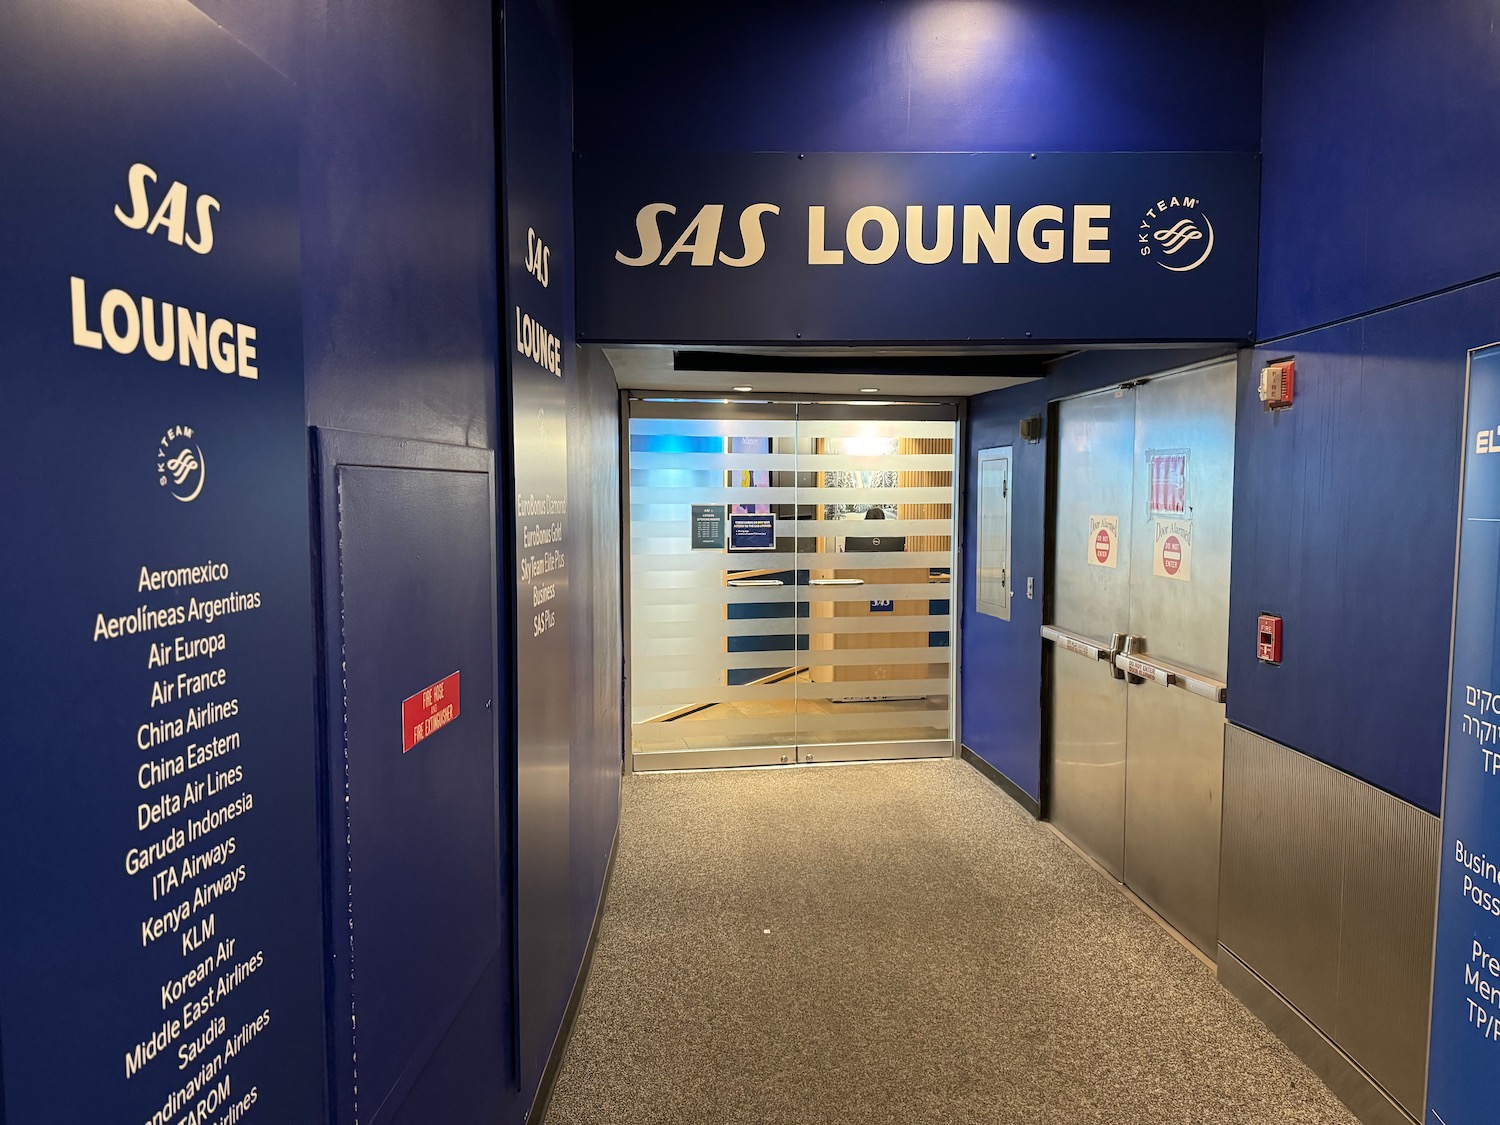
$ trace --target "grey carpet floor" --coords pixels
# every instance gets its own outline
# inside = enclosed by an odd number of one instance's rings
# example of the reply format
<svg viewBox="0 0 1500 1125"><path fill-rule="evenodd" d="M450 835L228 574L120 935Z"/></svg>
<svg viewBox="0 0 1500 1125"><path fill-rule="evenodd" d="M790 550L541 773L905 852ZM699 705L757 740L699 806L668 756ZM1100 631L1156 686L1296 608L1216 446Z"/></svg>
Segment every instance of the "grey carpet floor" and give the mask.
<svg viewBox="0 0 1500 1125"><path fill-rule="evenodd" d="M949 761L635 776L626 782L619 855L589 984L547 1118L548 1125L914 1123L1349 1123L1355 1120L1318 1079L1217 983L1212 973L1070 849L964 763Z"/></svg>

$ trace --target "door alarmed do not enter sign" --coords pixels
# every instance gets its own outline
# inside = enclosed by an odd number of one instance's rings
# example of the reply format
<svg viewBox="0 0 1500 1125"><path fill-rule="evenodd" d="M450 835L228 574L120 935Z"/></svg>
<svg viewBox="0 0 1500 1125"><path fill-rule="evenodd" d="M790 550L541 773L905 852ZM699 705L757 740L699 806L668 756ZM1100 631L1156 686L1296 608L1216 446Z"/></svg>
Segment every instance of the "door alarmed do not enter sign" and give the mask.
<svg viewBox="0 0 1500 1125"><path fill-rule="evenodd" d="M1112 515L1090 515L1089 520L1089 530L1087 546L1087 558L1090 565L1112 568L1117 568L1119 547L1119 517Z"/></svg>

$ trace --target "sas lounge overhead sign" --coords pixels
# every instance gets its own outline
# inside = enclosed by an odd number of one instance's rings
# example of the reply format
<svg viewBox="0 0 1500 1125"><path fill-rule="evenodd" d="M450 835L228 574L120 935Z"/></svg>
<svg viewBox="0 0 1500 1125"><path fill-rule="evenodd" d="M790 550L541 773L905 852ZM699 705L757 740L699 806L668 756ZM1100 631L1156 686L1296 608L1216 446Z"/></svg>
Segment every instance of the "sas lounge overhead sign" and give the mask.
<svg viewBox="0 0 1500 1125"><path fill-rule="evenodd" d="M1254 153L1094 154L822 154L589 158L578 158L579 316L581 338L601 342L983 342L1241 340L1250 338L1254 322L1259 168Z"/></svg>

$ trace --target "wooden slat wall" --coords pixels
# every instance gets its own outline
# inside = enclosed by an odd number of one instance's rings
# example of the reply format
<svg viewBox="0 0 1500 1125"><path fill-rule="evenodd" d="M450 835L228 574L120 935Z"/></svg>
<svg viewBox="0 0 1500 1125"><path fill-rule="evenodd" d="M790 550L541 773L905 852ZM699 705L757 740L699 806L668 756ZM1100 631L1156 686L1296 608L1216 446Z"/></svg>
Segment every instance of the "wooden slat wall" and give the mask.
<svg viewBox="0 0 1500 1125"><path fill-rule="evenodd" d="M951 455L953 451L953 438L906 438L898 438L898 455L932 454ZM952 487L953 473L947 470L933 471L902 471L898 473L898 487ZM952 519L953 504L898 504L897 519ZM951 547L951 536L908 536L906 549L912 552L949 551Z"/></svg>

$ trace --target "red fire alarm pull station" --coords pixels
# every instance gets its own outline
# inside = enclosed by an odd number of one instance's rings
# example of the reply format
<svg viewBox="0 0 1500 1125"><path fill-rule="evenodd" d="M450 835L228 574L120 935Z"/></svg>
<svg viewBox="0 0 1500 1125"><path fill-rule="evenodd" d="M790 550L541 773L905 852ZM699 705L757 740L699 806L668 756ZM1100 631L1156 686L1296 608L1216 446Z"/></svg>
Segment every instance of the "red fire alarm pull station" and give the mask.
<svg viewBox="0 0 1500 1125"><path fill-rule="evenodd" d="M1258 621L1258 658L1260 662L1276 664L1281 663L1282 639L1282 620L1280 616L1268 614L1260 614Z"/></svg>
<svg viewBox="0 0 1500 1125"><path fill-rule="evenodd" d="M1267 410L1279 410L1290 406L1293 402L1295 378L1295 362L1292 358L1266 365L1261 371L1259 387L1259 397Z"/></svg>

